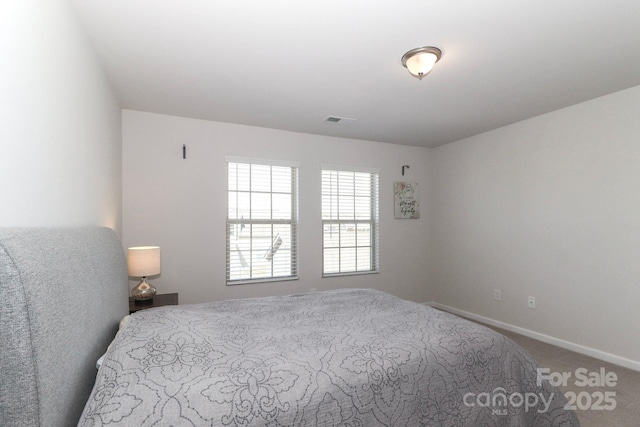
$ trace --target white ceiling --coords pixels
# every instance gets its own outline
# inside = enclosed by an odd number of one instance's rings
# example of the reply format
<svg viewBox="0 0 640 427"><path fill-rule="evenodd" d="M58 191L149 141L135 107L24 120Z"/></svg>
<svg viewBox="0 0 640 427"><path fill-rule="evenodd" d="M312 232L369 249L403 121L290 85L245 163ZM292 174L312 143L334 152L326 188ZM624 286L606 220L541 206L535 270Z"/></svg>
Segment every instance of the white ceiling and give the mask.
<svg viewBox="0 0 640 427"><path fill-rule="evenodd" d="M449 0L445 1L327 0L72 0L124 108L203 119L325 135L433 147L640 84L640 0ZM431 44L444 52L433 71L421 81L411 76L401 64L401 56L410 49ZM329 115L358 119L352 125L330 124L323 121Z"/></svg>

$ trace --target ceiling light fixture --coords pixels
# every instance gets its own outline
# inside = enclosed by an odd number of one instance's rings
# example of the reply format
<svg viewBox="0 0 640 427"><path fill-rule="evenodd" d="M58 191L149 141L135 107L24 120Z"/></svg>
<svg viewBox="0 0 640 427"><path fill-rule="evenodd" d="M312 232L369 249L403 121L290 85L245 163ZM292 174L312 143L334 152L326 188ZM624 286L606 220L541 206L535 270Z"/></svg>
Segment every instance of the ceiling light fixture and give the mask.
<svg viewBox="0 0 640 427"><path fill-rule="evenodd" d="M421 80L426 75L431 71L435 64L442 56L442 51L438 48L429 46L427 47L422 47L413 49L404 54L401 61L411 74Z"/></svg>

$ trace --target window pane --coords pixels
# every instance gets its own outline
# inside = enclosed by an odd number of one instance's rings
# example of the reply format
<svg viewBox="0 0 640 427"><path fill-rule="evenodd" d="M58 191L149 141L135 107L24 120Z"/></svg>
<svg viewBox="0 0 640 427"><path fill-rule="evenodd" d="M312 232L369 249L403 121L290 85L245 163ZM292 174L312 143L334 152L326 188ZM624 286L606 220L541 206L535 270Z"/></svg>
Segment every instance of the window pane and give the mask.
<svg viewBox="0 0 640 427"><path fill-rule="evenodd" d="M291 225L287 224L277 224L273 226L273 230L274 240L278 235L282 241L280 245L280 249L285 249L290 250L291 248L292 238Z"/></svg>
<svg viewBox="0 0 640 427"><path fill-rule="evenodd" d="M341 231L340 236L340 247L354 247L356 243L356 224L342 224L340 231Z"/></svg>
<svg viewBox="0 0 640 427"><path fill-rule="evenodd" d="M272 192L288 193L292 193L292 172L291 168L285 167L277 167L273 166L272 169Z"/></svg>
<svg viewBox="0 0 640 427"><path fill-rule="evenodd" d="M250 276L250 268L249 263L251 259L250 256L250 228L237 223L232 223L228 225L229 244L229 272L231 280L240 280Z"/></svg>
<svg viewBox="0 0 640 427"><path fill-rule="evenodd" d="M371 270L371 248L357 248L357 271L367 271Z"/></svg>
<svg viewBox="0 0 640 427"><path fill-rule="evenodd" d="M241 280L249 275L248 265L241 252L232 250L230 252L230 280Z"/></svg>
<svg viewBox="0 0 640 427"><path fill-rule="evenodd" d="M340 196L338 201L339 205L339 209L338 216L339 214L339 219L344 220L352 220L355 218L354 213L354 204L353 197L345 196Z"/></svg>
<svg viewBox="0 0 640 427"><path fill-rule="evenodd" d="M323 247L328 248L339 247L340 239L340 234L339 230L340 226L337 224L323 224Z"/></svg>
<svg viewBox="0 0 640 427"><path fill-rule="evenodd" d="M250 211L250 193L246 192L236 193L237 203L237 213L235 218L246 219L248 220L251 216Z"/></svg>
<svg viewBox="0 0 640 427"><path fill-rule="evenodd" d="M271 166L267 165L256 165L254 163L251 167L251 191L270 192L271 190Z"/></svg>
<svg viewBox="0 0 640 427"><path fill-rule="evenodd" d="M339 195L352 196L354 195L354 176L353 172L349 172L340 171L338 174L338 179L339 187L338 189Z"/></svg>
<svg viewBox="0 0 640 427"><path fill-rule="evenodd" d="M246 225L242 223L238 224L232 224L230 225L234 230L230 237L231 246L235 246L235 249L243 251L248 254L251 250L251 225Z"/></svg>
<svg viewBox="0 0 640 427"><path fill-rule="evenodd" d="M339 262L340 258L340 250L337 248L324 249L324 273L328 273L328 274L340 272L340 266Z"/></svg>
<svg viewBox="0 0 640 427"><path fill-rule="evenodd" d="M371 246L371 224L358 224L357 235L357 246Z"/></svg>
<svg viewBox="0 0 640 427"><path fill-rule="evenodd" d="M239 218L237 215L237 193L235 192L229 191L228 194L228 218L233 219Z"/></svg>
<svg viewBox="0 0 640 427"><path fill-rule="evenodd" d="M235 221L228 224L229 229L228 231L231 242L235 244L239 241L241 237L245 237L248 236L248 232L245 232L246 227L245 224L239 221Z"/></svg>
<svg viewBox="0 0 640 427"><path fill-rule="evenodd" d="M291 219L292 215L292 203L290 194L272 194L273 212L273 219Z"/></svg>
<svg viewBox="0 0 640 427"><path fill-rule="evenodd" d="M271 219L271 195L268 193L251 193L251 219Z"/></svg>
<svg viewBox="0 0 640 427"><path fill-rule="evenodd" d="M297 253L294 230L297 218L296 183L296 168L256 164L230 163L228 165L228 178L227 263L228 267L227 276L228 285L235 281L285 277L295 277L297 273ZM269 223L273 219L287 223Z"/></svg>
<svg viewBox="0 0 640 427"><path fill-rule="evenodd" d="M338 219L337 210L338 212L338 199L337 195L323 194L322 199L322 219L331 219L335 220Z"/></svg>
<svg viewBox="0 0 640 427"><path fill-rule="evenodd" d="M235 164L235 169L234 174L237 175L237 191L250 191L250 183L249 179L250 173L250 169L249 165L245 164Z"/></svg>
<svg viewBox="0 0 640 427"><path fill-rule="evenodd" d="M322 218L323 222L324 274L378 271L376 252L377 242L378 198L377 174L362 172L340 171L322 170ZM328 221L337 222L332 224Z"/></svg>
<svg viewBox="0 0 640 427"><path fill-rule="evenodd" d="M260 250L265 251L270 245L273 238L272 231L272 224L253 224L251 230L252 228L252 235L251 237L254 250Z"/></svg>
<svg viewBox="0 0 640 427"><path fill-rule="evenodd" d="M371 200L369 196L367 197L355 197L355 219L367 220L371 218Z"/></svg>
<svg viewBox="0 0 640 427"><path fill-rule="evenodd" d="M280 248L275 254L272 260L273 272L273 276L287 276L291 275L291 252L288 250Z"/></svg>
<svg viewBox="0 0 640 427"><path fill-rule="evenodd" d="M229 163L228 166L228 190L238 191L237 190L237 180L236 180L238 173L238 164L233 163Z"/></svg>
<svg viewBox="0 0 640 427"><path fill-rule="evenodd" d="M272 226L269 224L252 224L252 236L251 240L252 244L252 277L256 278L261 277L271 277L271 268L270 259L267 259L268 254L270 254L270 250L273 238L272 233Z"/></svg>
<svg viewBox="0 0 640 427"><path fill-rule="evenodd" d="M356 248L340 248L340 272L351 272L356 271Z"/></svg>
<svg viewBox="0 0 640 427"><path fill-rule="evenodd" d="M371 193L371 175L367 173L355 173L354 182L355 180L355 196L364 196L369 198Z"/></svg>
<svg viewBox="0 0 640 427"><path fill-rule="evenodd" d="M338 171L324 171L325 175L324 175L328 181L332 183L332 188L338 188L336 187L338 180Z"/></svg>
<svg viewBox="0 0 640 427"><path fill-rule="evenodd" d="M264 278L268 278L272 277L271 265L263 260L256 262L252 265L251 272L251 278L254 279Z"/></svg>

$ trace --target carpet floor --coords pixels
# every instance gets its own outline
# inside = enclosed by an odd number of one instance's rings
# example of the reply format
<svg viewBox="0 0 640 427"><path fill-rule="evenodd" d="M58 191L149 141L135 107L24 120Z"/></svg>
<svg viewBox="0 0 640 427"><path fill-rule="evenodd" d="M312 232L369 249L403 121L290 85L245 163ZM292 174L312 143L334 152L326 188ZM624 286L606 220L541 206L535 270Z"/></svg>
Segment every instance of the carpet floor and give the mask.
<svg viewBox="0 0 640 427"><path fill-rule="evenodd" d="M549 368L550 372L561 373L568 372L571 376L567 378L566 386L560 386L561 391L570 399L575 395L576 412L582 427L632 427L640 426L640 372L625 368L561 348L505 330L488 326L507 336L530 353L542 368ZM583 385L583 383L591 384L596 372L600 378L602 370L607 373L614 372L618 379L615 385ZM615 401L615 409L609 410L595 408L602 407L611 407ZM601 400L607 391L609 392L607 400ZM584 369L576 372L580 368Z"/></svg>

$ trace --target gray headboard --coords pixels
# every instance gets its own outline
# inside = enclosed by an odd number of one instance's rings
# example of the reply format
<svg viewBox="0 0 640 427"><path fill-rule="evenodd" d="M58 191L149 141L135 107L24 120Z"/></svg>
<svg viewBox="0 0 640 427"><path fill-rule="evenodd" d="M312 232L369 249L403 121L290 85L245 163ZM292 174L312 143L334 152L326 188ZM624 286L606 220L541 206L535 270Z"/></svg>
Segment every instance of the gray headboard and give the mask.
<svg viewBox="0 0 640 427"><path fill-rule="evenodd" d="M128 288L126 260L121 243L112 229L92 227L88 228L0 228L0 418L2 426L67 426L76 425L92 388L96 374L95 363L114 337L120 319L128 314Z"/></svg>

